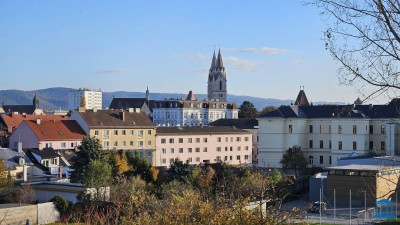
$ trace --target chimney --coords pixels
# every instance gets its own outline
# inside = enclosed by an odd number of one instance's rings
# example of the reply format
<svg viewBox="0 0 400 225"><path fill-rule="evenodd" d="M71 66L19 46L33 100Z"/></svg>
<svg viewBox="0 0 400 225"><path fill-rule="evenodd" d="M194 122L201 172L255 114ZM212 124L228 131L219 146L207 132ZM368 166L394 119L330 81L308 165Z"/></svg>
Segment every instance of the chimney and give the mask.
<svg viewBox="0 0 400 225"><path fill-rule="evenodd" d="M120 112L119 111L119 116L122 121L125 121L125 116L124 111Z"/></svg>
<svg viewBox="0 0 400 225"><path fill-rule="evenodd" d="M38 118L37 117L36 122L39 126L41 124L41 120L42 119Z"/></svg>
<svg viewBox="0 0 400 225"><path fill-rule="evenodd" d="M26 182L27 180L27 166L25 163L23 166L23 181Z"/></svg>
<svg viewBox="0 0 400 225"><path fill-rule="evenodd" d="M97 112L97 107L93 107L93 112Z"/></svg>
<svg viewBox="0 0 400 225"><path fill-rule="evenodd" d="M17 149L18 153L22 153L22 142L18 142L18 146Z"/></svg>
<svg viewBox="0 0 400 225"><path fill-rule="evenodd" d="M60 165L59 170L59 177L62 178L62 167Z"/></svg>
<svg viewBox="0 0 400 225"><path fill-rule="evenodd" d="M78 112L85 112L86 110L86 108L84 107L79 107L78 110Z"/></svg>

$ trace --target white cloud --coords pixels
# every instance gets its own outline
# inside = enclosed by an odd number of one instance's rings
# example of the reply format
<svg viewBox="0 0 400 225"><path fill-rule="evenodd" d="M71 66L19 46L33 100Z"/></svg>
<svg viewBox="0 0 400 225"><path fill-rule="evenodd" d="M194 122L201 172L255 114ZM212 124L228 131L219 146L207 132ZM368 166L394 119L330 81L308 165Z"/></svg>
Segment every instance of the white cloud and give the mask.
<svg viewBox="0 0 400 225"><path fill-rule="evenodd" d="M272 48L265 47L261 47L259 48L224 48L224 50L239 52L253 53L264 54L282 54L287 53L290 51L286 49Z"/></svg>
<svg viewBox="0 0 400 225"><path fill-rule="evenodd" d="M260 63L256 61L245 60L247 59L241 59L233 56L229 56L224 58L223 57L224 62L228 65L225 67L230 68L232 68L238 70L246 71L251 72L259 72L257 69L257 65Z"/></svg>
<svg viewBox="0 0 400 225"><path fill-rule="evenodd" d="M131 70L126 68L118 68L116 69L110 69L106 70L96 71L95 74L104 74L108 75L109 73L110 75L125 74L131 72Z"/></svg>

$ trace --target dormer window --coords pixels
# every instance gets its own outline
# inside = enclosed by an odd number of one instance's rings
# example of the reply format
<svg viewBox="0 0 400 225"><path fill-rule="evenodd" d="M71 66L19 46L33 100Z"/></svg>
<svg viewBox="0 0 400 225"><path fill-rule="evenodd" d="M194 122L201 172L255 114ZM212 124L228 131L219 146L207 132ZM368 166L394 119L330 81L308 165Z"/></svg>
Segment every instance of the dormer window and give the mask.
<svg viewBox="0 0 400 225"><path fill-rule="evenodd" d="M19 165L24 165L25 163L25 158L24 157L20 157L19 160Z"/></svg>

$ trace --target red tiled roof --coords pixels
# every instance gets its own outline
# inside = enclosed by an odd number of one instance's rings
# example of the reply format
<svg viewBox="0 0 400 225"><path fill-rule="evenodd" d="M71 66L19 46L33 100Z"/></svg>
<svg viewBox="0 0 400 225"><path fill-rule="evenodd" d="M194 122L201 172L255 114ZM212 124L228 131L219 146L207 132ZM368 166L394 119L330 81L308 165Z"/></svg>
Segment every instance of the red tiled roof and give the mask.
<svg viewBox="0 0 400 225"><path fill-rule="evenodd" d="M43 121L52 121L57 120L55 121L64 120L68 120L69 118L68 116L56 115L30 115L12 114L0 114L1 118L4 122L7 127L9 133L13 132L24 120L35 120L40 119Z"/></svg>
<svg viewBox="0 0 400 225"><path fill-rule="evenodd" d="M41 121L39 125L36 121L24 121L32 130L38 138L39 140L44 141L48 141L53 140L51 141L72 140L82 140L85 135L86 135L82 128L78 124L75 120L60 120L58 121Z"/></svg>

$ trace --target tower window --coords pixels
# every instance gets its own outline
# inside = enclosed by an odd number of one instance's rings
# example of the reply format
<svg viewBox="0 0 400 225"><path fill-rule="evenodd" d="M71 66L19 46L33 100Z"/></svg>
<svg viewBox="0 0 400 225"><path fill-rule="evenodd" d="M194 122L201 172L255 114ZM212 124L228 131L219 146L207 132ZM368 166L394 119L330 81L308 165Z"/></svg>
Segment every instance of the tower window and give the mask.
<svg viewBox="0 0 400 225"><path fill-rule="evenodd" d="M222 90L222 82L221 80L219 84L220 90Z"/></svg>

